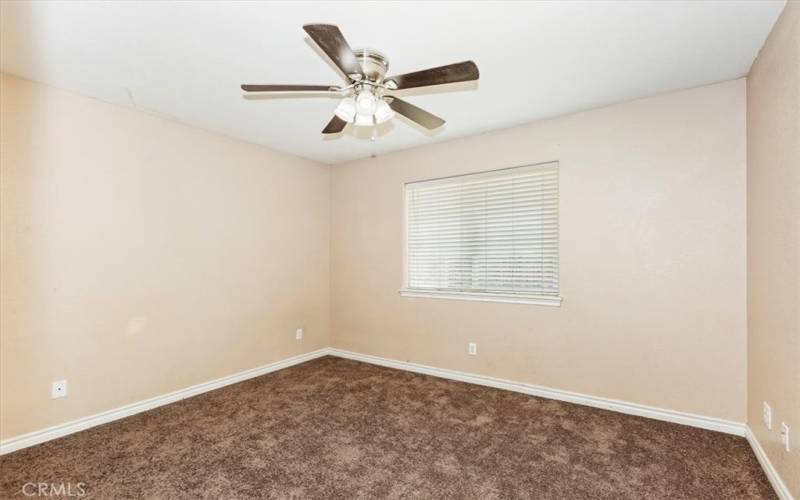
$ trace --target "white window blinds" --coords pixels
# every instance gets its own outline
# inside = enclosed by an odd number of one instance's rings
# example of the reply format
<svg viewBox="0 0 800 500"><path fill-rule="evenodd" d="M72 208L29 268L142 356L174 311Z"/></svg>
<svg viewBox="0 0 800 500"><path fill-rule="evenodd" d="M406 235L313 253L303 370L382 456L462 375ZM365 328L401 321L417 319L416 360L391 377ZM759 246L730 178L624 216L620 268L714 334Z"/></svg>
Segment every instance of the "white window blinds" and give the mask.
<svg viewBox="0 0 800 500"><path fill-rule="evenodd" d="M558 268L558 163L548 163L406 184L407 232L407 281L404 295L450 295L454 298L473 298L481 300L501 300L505 297L518 299L511 302L559 303Z"/></svg>

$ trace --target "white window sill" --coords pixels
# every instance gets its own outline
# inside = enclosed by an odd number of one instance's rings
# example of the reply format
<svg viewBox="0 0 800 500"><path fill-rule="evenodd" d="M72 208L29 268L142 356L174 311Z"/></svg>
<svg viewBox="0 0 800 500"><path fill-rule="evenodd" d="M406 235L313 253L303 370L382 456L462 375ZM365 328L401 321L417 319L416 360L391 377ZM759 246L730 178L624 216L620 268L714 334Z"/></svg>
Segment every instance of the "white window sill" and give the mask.
<svg viewBox="0 0 800 500"><path fill-rule="evenodd" d="M477 301L535 305L552 306L559 307L562 301L562 297L527 295L505 294L462 292L404 289L399 290L400 295L406 297L443 299Z"/></svg>

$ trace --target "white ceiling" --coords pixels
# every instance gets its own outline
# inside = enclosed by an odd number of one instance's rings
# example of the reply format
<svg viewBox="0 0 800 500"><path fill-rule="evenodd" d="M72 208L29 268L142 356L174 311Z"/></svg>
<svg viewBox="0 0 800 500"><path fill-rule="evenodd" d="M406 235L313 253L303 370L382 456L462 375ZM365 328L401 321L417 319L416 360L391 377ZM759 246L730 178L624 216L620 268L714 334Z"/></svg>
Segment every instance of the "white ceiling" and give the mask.
<svg viewBox="0 0 800 500"><path fill-rule="evenodd" d="M0 2L0 57L3 71L110 102L161 114L179 121L330 164L473 134L678 89L682 89L744 76L784 5L784 0L770 1L513 2L369 3L331 2L62 2ZM451 85L451 92L407 90L408 100L448 120L437 133L425 133L401 117L392 121L375 141L355 136L350 128L335 139L320 134L338 102L329 97L246 99L238 88L241 83L341 84L338 74L319 55L301 27L308 22L337 23L352 47L372 47L388 55L393 75L471 58L480 66L480 83Z"/></svg>

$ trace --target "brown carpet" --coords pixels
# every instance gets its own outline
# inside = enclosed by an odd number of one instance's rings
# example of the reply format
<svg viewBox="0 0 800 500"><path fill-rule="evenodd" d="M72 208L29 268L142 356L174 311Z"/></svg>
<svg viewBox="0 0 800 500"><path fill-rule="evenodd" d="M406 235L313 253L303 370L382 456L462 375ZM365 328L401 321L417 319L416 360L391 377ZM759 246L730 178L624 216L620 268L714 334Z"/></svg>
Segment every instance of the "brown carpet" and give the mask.
<svg viewBox="0 0 800 500"><path fill-rule="evenodd" d="M72 484L73 495L81 482L87 498L469 498L521 498L554 499L591 498L727 499L775 497L745 439L708 431L339 359L326 357L4 456L0 460L0 497L26 498L22 490L25 483Z"/></svg>

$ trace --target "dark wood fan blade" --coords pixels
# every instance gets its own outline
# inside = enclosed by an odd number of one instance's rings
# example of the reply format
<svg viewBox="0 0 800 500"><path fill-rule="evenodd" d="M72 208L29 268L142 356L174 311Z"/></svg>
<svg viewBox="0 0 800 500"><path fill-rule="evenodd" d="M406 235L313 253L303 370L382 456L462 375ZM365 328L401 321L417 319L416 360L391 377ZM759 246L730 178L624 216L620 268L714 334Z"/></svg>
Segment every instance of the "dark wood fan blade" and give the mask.
<svg viewBox="0 0 800 500"><path fill-rule="evenodd" d="M323 130L322 133L325 134L333 134L341 132L346 126L347 122L341 119L337 116L334 116Z"/></svg>
<svg viewBox="0 0 800 500"><path fill-rule="evenodd" d="M337 87L333 86L317 85L272 85L250 84L241 85L242 90L249 92L286 92L309 91L336 91Z"/></svg>
<svg viewBox="0 0 800 500"><path fill-rule="evenodd" d="M395 97L387 98L388 105L397 113L400 114L426 128L430 130L437 128L444 124L445 120L414 105L408 102Z"/></svg>
<svg viewBox="0 0 800 500"><path fill-rule="evenodd" d="M337 26L324 24L307 24L302 27L314 41L328 56L345 75L352 80L351 75L359 75L363 78L363 70L354 53L350 47Z"/></svg>
<svg viewBox="0 0 800 500"><path fill-rule="evenodd" d="M479 77L479 71L475 63L471 61L465 61L458 63L442 66L386 78L385 81L394 81L398 89L404 89L461 82L477 80Z"/></svg>

